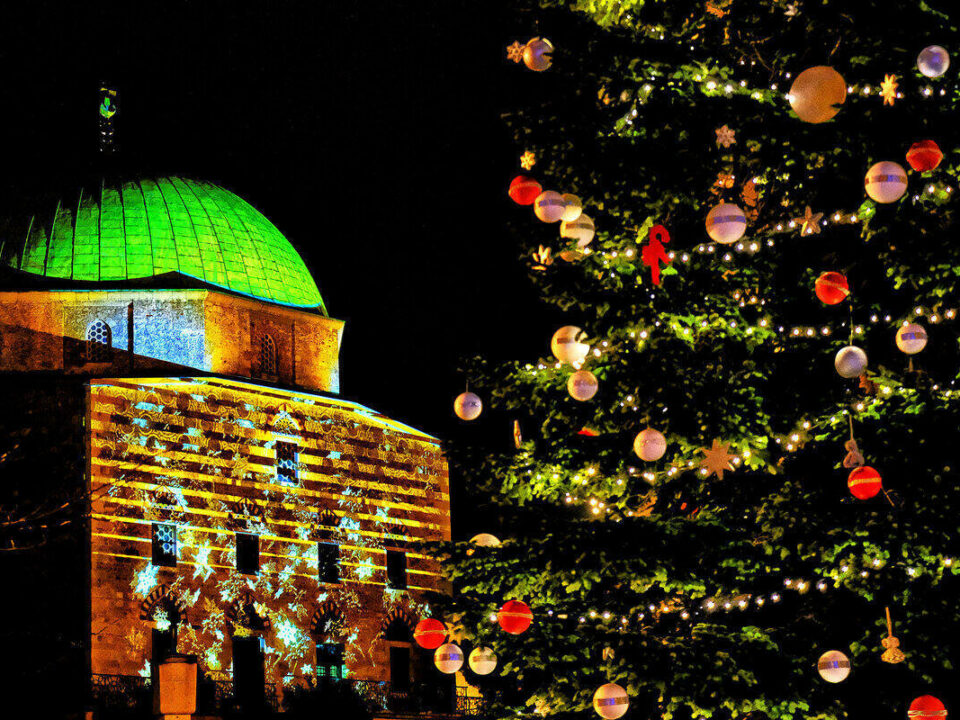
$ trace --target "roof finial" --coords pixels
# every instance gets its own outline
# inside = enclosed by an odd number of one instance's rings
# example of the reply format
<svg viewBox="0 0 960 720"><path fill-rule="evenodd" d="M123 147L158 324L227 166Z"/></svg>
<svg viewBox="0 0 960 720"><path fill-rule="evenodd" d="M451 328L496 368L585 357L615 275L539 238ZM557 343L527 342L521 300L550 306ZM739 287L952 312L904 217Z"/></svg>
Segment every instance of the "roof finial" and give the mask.
<svg viewBox="0 0 960 720"><path fill-rule="evenodd" d="M101 153L108 154L114 152L114 123L113 119L117 111L117 90L103 82L100 87L99 124L99 149Z"/></svg>

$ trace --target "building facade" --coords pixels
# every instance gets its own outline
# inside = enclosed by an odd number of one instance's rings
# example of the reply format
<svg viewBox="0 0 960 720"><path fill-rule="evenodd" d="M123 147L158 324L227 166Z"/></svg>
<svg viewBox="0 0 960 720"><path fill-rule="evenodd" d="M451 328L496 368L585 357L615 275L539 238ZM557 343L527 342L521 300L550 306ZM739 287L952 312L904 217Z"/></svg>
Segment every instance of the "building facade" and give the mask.
<svg viewBox="0 0 960 720"><path fill-rule="evenodd" d="M92 707L115 691L148 688L159 660L172 651L196 656L204 680L236 707L281 706L289 689L329 678L388 685L391 693L406 693L418 681L443 686L430 658L412 645L412 627L444 588L438 569L421 544L450 538L449 493L446 464L438 440L339 396L338 352L344 323L328 317L315 283L295 250L267 219L234 194L211 184L173 177L105 185L2 237L0 263L7 269L0 297L0 366L9 394L36 408L63 407L55 420L73 463L55 474L85 491L83 521L69 525L78 536L72 550L83 563L83 587L76 587L70 627L86 625L71 662L82 656L84 682L92 691ZM21 421L26 426L55 421L37 410Z"/></svg>

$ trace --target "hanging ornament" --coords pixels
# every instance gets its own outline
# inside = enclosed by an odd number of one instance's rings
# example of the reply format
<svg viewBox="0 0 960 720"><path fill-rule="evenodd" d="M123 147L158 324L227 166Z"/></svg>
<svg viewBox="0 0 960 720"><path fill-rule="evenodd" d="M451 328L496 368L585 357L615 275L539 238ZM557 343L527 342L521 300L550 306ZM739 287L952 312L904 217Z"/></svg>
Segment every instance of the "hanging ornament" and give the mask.
<svg viewBox="0 0 960 720"><path fill-rule="evenodd" d="M843 274L831 271L823 273L819 276L815 282L815 292L819 300L828 305L837 305L850 295L848 282L846 278Z"/></svg>
<svg viewBox="0 0 960 720"><path fill-rule="evenodd" d="M802 237L820 233L823 213L813 213L810 207L807 206L803 217L795 219L801 226L800 236Z"/></svg>
<svg viewBox="0 0 960 720"><path fill-rule="evenodd" d="M536 199L542 192L542 188L540 184L532 178L522 175L518 175L512 181L509 187L508 194L513 201L520 205L532 205Z"/></svg>
<svg viewBox="0 0 960 720"><path fill-rule="evenodd" d="M481 547L498 547L501 545L501 541L495 536L489 533L479 533L471 538L469 542L474 545Z"/></svg>
<svg viewBox="0 0 960 720"><path fill-rule="evenodd" d="M514 442L516 449L520 450L523 442L521 430L520 426L519 421L515 419L513 423L513 436Z"/></svg>
<svg viewBox="0 0 960 720"><path fill-rule="evenodd" d="M905 660L904 654L899 648L899 640L893 636L892 629L892 622L889 607L885 608L888 633L888 636L882 639L881 643L884 648L884 651L881 656L882 661L892 664L897 664Z"/></svg>
<svg viewBox="0 0 960 720"><path fill-rule="evenodd" d="M651 226L648 236L648 245L644 246L641 252L642 262L651 269L651 279L654 285L660 286L660 261L668 265L672 262L662 243L670 243L669 231L662 225Z"/></svg>
<svg viewBox="0 0 960 720"><path fill-rule="evenodd" d="M447 643L436 648L434 655L434 663L438 670L445 674L453 674L459 671L463 665L464 661L464 656L460 647L453 643Z"/></svg>
<svg viewBox="0 0 960 720"><path fill-rule="evenodd" d="M583 426L578 432L577 434L582 436L589 437L598 437L600 434L596 429L588 426Z"/></svg>
<svg viewBox="0 0 960 720"><path fill-rule="evenodd" d="M545 271L554 261L551 248L540 245L537 251L533 252L532 256L535 262L533 269L540 271Z"/></svg>
<svg viewBox="0 0 960 720"><path fill-rule="evenodd" d="M536 158L535 154L531 151L527 150L521 155L520 160L520 165L522 169L529 171L536 163Z"/></svg>
<svg viewBox="0 0 960 720"><path fill-rule="evenodd" d="M561 194L557 192L548 190L540 194L534 201L534 211L537 218L546 223L552 223L560 220L565 208L565 203Z"/></svg>
<svg viewBox="0 0 960 720"><path fill-rule="evenodd" d="M624 688L614 683L607 683L596 690L593 697L593 707L599 715L607 720L614 720L623 716L629 708L629 699Z"/></svg>
<svg viewBox="0 0 960 720"><path fill-rule="evenodd" d="M519 63L523 58L523 54L525 46L518 41L514 41L511 45L507 46L507 58L515 63Z"/></svg>
<svg viewBox="0 0 960 720"><path fill-rule="evenodd" d="M731 462L734 456L729 453L729 449L730 443L720 443L718 439L713 439L711 448L701 448L700 451L704 454L704 458L700 461L700 468L707 470L706 477L715 474L719 480L723 480L724 471L734 471L735 469Z"/></svg>
<svg viewBox="0 0 960 720"><path fill-rule="evenodd" d="M884 80L881 84L881 96L883 99L883 104L893 106L894 102L897 97L898 85L896 75L886 74Z"/></svg>
<svg viewBox="0 0 960 720"><path fill-rule="evenodd" d="M565 205L564 211L561 217L561 222L571 222L576 220L582 214L582 203L579 197L573 194L565 193L562 195Z"/></svg>
<svg viewBox="0 0 960 720"><path fill-rule="evenodd" d="M665 453L667 443L663 434L656 430L651 428L646 428L637 435L633 444L633 448L636 455L641 459L648 462L652 462L660 459Z"/></svg>
<svg viewBox="0 0 960 720"><path fill-rule="evenodd" d="M483 676L488 675L496 669L498 660L497 656L491 648L483 646L478 646L473 649L468 657L468 664L470 668L475 674Z"/></svg>
<svg viewBox="0 0 960 720"><path fill-rule="evenodd" d="M878 494L882 488L882 482L880 474L870 466L864 466L853 469L848 477L848 487L852 495L858 499L863 500L872 498Z"/></svg>
<svg viewBox="0 0 960 720"><path fill-rule="evenodd" d="M802 121L815 124L825 122L833 118L840 110L839 106L845 101L847 89L846 82L838 72L829 66L815 66L805 70L798 75L791 86L788 96L792 109Z"/></svg>
<svg viewBox="0 0 960 720"><path fill-rule="evenodd" d="M936 45L932 45L923 49L918 56L917 61L917 66L921 74L929 78L936 78L941 76L948 70L950 62L948 53L943 47Z"/></svg>
<svg viewBox="0 0 960 720"><path fill-rule="evenodd" d="M877 393L878 387L876 383L866 374L860 374L858 385L867 395L874 395Z"/></svg>
<svg viewBox="0 0 960 720"><path fill-rule="evenodd" d="M931 695L925 695L916 698L911 702L907 715L912 720L944 720L948 713L943 703L937 698Z"/></svg>
<svg viewBox="0 0 960 720"><path fill-rule="evenodd" d="M531 610L525 603L515 600L509 600L502 607L497 615L497 619L500 626L506 633L517 635L521 634L527 630L532 623L533 617Z"/></svg>
<svg viewBox="0 0 960 720"><path fill-rule="evenodd" d="M855 346L846 346L836 353L835 360L835 367L840 376L846 378L852 378L857 377L863 373L867 366L868 362L866 353L860 348Z"/></svg>
<svg viewBox="0 0 960 720"><path fill-rule="evenodd" d="M914 171L925 172L935 169L943 159L943 153L935 141L927 139L912 144L906 155L907 161Z"/></svg>
<svg viewBox="0 0 960 720"><path fill-rule="evenodd" d="M729 148L731 145L736 143L735 130L730 129L726 124L715 130L716 136L716 144L725 148Z"/></svg>
<svg viewBox="0 0 960 720"><path fill-rule="evenodd" d="M869 197L878 203L891 203L897 201L907 192L907 176L904 168L895 162L887 161L882 161L873 165L868 171L865 177L865 188Z"/></svg>
<svg viewBox="0 0 960 720"><path fill-rule="evenodd" d="M842 652L835 650L825 652L819 659L817 666L818 672L825 681L832 683L838 683L843 681L849 676L851 669L851 664L849 658Z"/></svg>
<svg viewBox="0 0 960 720"><path fill-rule="evenodd" d="M469 421L473 420L481 414L482 410L482 402L478 396L470 392L464 392L457 397L454 404L455 413L459 418Z"/></svg>
<svg viewBox="0 0 960 720"><path fill-rule="evenodd" d="M928 340L928 336L926 330L921 325L914 323L908 323L900 327L896 334L896 344L899 350L905 354L912 355L918 353L924 349Z"/></svg>
<svg viewBox="0 0 960 720"><path fill-rule="evenodd" d="M556 331L552 337L550 345L552 354L561 362L576 365L584 361L591 347L585 342L586 334L578 326L563 326Z"/></svg>
<svg viewBox="0 0 960 720"><path fill-rule="evenodd" d="M744 235L746 228L746 217L742 209L734 203L721 203L709 211L706 220L706 229L708 234L713 240L722 244L731 244L737 241Z"/></svg>
<svg viewBox="0 0 960 720"><path fill-rule="evenodd" d="M584 213L580 213L576 219L569 221L562 221L560 228L560 235L564 238L575 240L579 248L583 248L590 244L594 238L595 234L595 224L591 217Z"/></svg>
<svg viewBox="0 0 960 720"><path fill-rule="evenodd" d="M865 460L858 447L856 440L852 438L844 443L844 448L848 451L842 462L842 466L847 469L859 468L865 465Z"/></svg>
<svg viewBox="0 0 960 720"><path fill-rule="evenodd" d="M587 401L594 397L598 389L598 380L592 372L585 370L579 370L571 375L568 379L567 386L568 392L575 400L582 401Z"/></svg>
<svg viewBox="0 0 960 720"><path fill-rule="evenodd" d="M446 638L447 632L445 625L441 621L431 618L424 618L418 622L414 630L414 639L418 645L426 649L435 649L441 646Z"/></svg>
<svg viewBox="0 0 960 720"><path fill-rule="evenodd" d="M537 72L541 72L550 68L552 64L552 54L555 48L550 41L545 38L535 37L528 41L527 45L523 50L522 58L524 63L529 69Z"/></svg>

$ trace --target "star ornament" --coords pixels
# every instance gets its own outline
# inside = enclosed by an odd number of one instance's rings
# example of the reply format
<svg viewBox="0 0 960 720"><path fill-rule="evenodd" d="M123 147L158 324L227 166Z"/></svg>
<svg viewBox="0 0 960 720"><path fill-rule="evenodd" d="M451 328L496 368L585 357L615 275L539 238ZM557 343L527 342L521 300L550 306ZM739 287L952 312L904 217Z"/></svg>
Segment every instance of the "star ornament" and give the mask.
<svg viewBox="0 0 960 720"><path fill-rule="evenodd" d="M525 46L517 41L515 41L507 47L507 58L518 64L522 59L523 53Z"/></svg>
<svg viewBox="0 0 960 720"><path fill-rule="evenodd" d="M731 145L736 143L735 130L730 129L726 124L715 130L716 136L716 142L718 146L722 146L728 149Z"/></svg>
<svg viewBox="0 0 960 720"><path fill-rule="evenodd" d="M536 158L535 154L531 151L527 150L521 155L520 160L520 166L525 170L531 170L536 163Z"/></svg>
<svg viewBox="0 0 960 720"><path fill-rule="evenodd" d="M711 448L700 448L704 455L700 463L700 468L707 470L707 478L714 473L719 480L723 480L723 475L725 471L734 471L735 469L731 462L734 456L729 453L729 449L730 443L722 443L718 440L714 438Z"/></svg>
<svg viewBox="0 0 960 720"><path fill-rule="evenodd" d="M806 236L820 233L823 213L813 213L808 205L805 210L805 215L801 218L797 218L797 222L801 222L801 236Z"/></svg>
<svg viewBox="0 0 960 720"><path fill-rule="evenodd" d="M893 106L895 100L897 96L898 85L896 75L886 74L884 80L881 84L881 96L883 99L883 104Z"/></svg>

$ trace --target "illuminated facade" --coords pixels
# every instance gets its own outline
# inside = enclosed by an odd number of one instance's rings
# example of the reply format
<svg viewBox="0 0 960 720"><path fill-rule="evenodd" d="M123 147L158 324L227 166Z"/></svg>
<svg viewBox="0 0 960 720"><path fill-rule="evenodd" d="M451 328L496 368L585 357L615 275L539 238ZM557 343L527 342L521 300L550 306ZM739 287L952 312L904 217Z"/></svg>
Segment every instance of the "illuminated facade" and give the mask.
<svg viewBox="0 0 960 720"><path fill-rule="evenodd" d="M82 588L87 626L81 642L87 671L95 686L146 685L160 657L171 651L196 655L205 678L246 708L320 676L391 683L394 693L436 675L429 657L411 645L413 623L429 611L430 594L444 591L437 565L420 548L421 541L450 539L447 466L436 439L339 397L338 353L343 323L327 317L319 291L296 251L266 218L234 194L209 184L173 177L105 186L2 238L0 264L7 267L6 291L0 292L0 370L11 384L30 387L23 374L43 379L46 400L76 410L61 417L63 435L83 450L82 470L74 480L90 493L82 546L88 571Z"/></svg>

